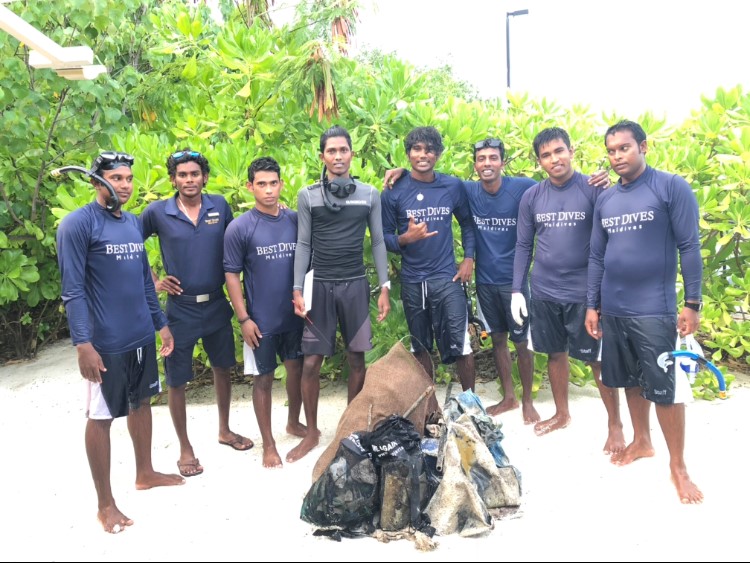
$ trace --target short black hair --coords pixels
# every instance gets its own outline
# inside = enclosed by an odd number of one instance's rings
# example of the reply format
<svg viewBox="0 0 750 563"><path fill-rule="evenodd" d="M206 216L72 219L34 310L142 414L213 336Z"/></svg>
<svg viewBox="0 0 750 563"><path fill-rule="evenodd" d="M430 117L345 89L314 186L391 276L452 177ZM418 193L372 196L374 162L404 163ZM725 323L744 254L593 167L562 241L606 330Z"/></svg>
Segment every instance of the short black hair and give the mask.
<svg viewBox="0 0 750 563"><path fill-rule="evenodd" d="M635 140L639 145L648 138L641 125L636 122L628 120L622 120L608 128L604 136L605 146L607 137L621 131L630 131L632 134Z"/></svg>
<svg viewBox="0 0 750 563"><path fill-rule="evenodd" d="M432 126L416 127L408 134L404 142L404 144L407 155L408 155L415 144L422 143L433 148L437 156L440 156L444 150L444 146L442 141L442 137L438 130Z"/></svg>
<svg viewBox="0 0 750 563"><path fill-rule="evenodd" d="M474 144L473 149L473 155L475 163L476 161L476 155L479 150L483 150L487 148L493 148L499 150L500 156L502 161L506 160L505 159L505 147L503 142L499 139L491 137L485 139Z"/></svg>
<svg viewBox="0 0 750 563"><path fill-rule="evenodd" d="M281 178L280 167L277 161L271 157L260 157L254 160L253 160L248 168L248 180L251 184L254 180L256 173L261 171L274 172Z"/></svg>
<svg viewBox="0 0 750 563"><path fill-rule="evenodd" d="M201 171L204 176L208 175L210 171L210 167L207 158L200 153L187 147L177 150L169 156L166 163L169 176L174 179L176 173L177 165L189 162L194 162L200 165Z"/></svg>
<svg viewBox="0 0 750 563"><path fill-rule="evenodd" d="M569 135L565 130L559 127L552 127L550 128L545 128L536 135L533 141L533 147L536 157L539 158L540 151L543 146L555 140L562 140L569 150L571 147L571 143Z"/></svg>
<svg viewBox="0 0 750 563"><path fill-rule="evenodd" d="M350 150L352 150L352 141L350 135L346 129L338 125L333 125L322 134L320 138L320 153L324 153L325 149L328 139L336 137L344 137L348 144Z"/></svg>

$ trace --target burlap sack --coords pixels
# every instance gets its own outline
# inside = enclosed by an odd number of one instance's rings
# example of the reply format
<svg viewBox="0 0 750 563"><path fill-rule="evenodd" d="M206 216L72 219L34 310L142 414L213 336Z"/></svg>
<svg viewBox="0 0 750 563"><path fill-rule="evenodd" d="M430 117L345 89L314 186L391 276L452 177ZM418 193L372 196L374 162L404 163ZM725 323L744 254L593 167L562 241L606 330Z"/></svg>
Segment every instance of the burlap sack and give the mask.
<svg viewBox="0 0 750 563"><path fill-rule="evenodd" d="M313 469L312 480L317 481L335 457L340 441L354 432L371 431L377 423L393 414L403 415L433 382L416 359L399 340L388 353L368 367L363 389L347 407L340 418L334 438L321 455ZM433 393L421 402L407 418L413 423L419 433L423 435L426 416L439 408Z"/></svg>

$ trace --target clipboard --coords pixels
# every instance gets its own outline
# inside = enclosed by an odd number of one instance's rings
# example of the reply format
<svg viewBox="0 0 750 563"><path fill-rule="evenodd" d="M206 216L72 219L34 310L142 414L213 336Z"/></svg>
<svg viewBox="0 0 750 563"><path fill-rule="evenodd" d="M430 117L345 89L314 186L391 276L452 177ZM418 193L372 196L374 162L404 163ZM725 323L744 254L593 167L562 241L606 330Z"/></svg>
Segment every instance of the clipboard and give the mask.
<svg viewBox="0 0 750 563"><path fill-rule="evenodd" d="M312 269L305 274L303 288L303 297L305 305L305 313L309 312L312 306L313 292L313 287L314 269Z"/></svg>

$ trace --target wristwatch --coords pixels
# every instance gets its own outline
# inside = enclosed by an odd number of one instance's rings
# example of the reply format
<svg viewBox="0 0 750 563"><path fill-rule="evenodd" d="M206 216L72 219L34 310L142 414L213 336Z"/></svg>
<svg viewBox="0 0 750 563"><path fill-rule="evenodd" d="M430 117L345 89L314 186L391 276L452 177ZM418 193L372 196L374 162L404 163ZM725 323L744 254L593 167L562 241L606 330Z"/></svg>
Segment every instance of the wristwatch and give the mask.
<svg viewBox="0 0 750 563"><path fill-rule="evenodd" d="M690 302L686 301L684 305L684 306L693 310L697 312L701 311L703 307L703 303L702 301L695 303L697 302Z"/></svg>

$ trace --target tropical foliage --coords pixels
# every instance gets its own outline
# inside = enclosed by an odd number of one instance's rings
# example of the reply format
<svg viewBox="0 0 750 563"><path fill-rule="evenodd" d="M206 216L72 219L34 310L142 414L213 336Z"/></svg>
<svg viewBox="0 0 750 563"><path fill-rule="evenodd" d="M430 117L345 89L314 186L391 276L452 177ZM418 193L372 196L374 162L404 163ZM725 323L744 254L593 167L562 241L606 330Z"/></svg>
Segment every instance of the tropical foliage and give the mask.
<svg viewBox="0 0 750 563"><path fill-rule="evenodd" d="M595 115L583 106L563 107L552 101L514 92L505 100L479 100L467 86L438 72L420 71L390 54L374 53L353 59L348 54L349 39L356 28L358 4L351 0L320 0L301 4L296 21L277 28L269 16L273 1L221 2L223 18L216 19L203 4L149 0L63 0L54 4L20 0L9 7L61 45L89 44L110 72L94 81L69 82L48 71L28 67L28 48L6 34L0 34L0 316L2 345L19 357L33 355L40 345L64 331L54 239L58 219L91 199L91 190L81 178L58 183L49 172L64 164L87 164L99 149L114 148L135 154L135 192L128 209L138 214L148 202L172 194L164 163L168 154L184 145L203 152L211 162L210 190L224 195L238 215L252 205L252 197L244 187L248 162L259 156L272 156L282 163L286 204L295 208L297 191L319 176L318 137L332 122L347 126L353 137L356 156L352 171L364 181L380 187L385 170L407 163L401 140L413 126L429 124L441 130L447 148L438 165L442 171L465 178L472 176L471 143L490 135L502 138L508 148L507 173L541 178L530 143L542 127L556 125L567 128L576 146L576 166L586 173L601 168L606 161L602 135L607 125L623 117L639 120L650 137L649 164L682 174L692 184L701 206L703 251L706 272L701 340L716 364L750 362L750 329L746 319L750 278L745 261L749 245L750 97L739 87L718 90L713 99L703 99L693 117L677 128L648 113L640 116ZM376 348L367 359L373 361L407 332L397 300L392 318L375 329ZM592 381L585 367L575 365L572 376L577 383ZM326 363L330 377L338 376L344 363L334 358ZM152 263L160 269L157 240L147 242ZM391 256L392 278L398 282L399 260ZM710 381L695 390L702 395L714 385ZM544 369L543 361L537 358L538 373Z"/></svg>

